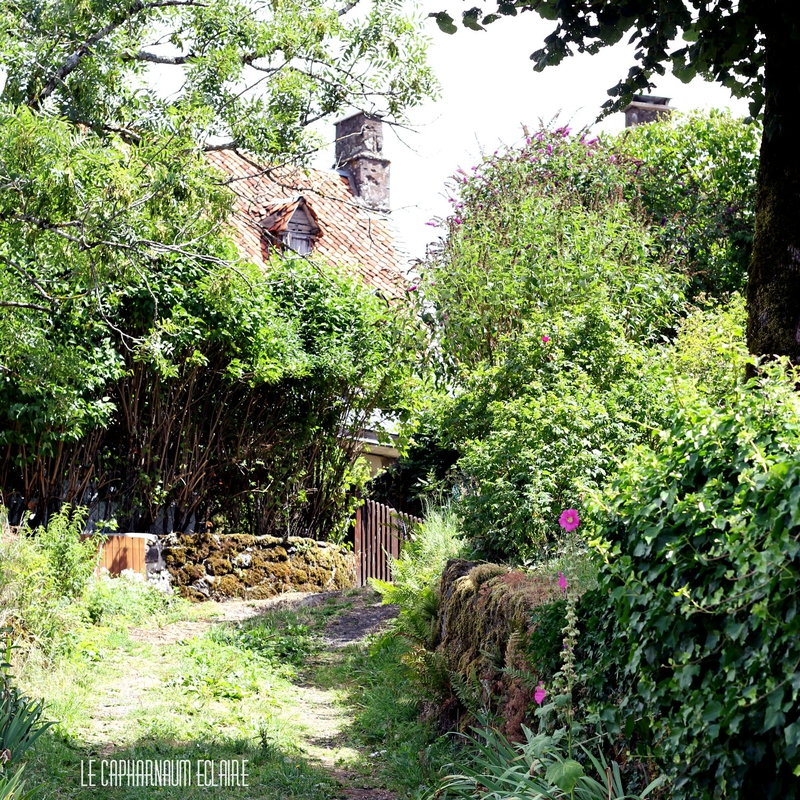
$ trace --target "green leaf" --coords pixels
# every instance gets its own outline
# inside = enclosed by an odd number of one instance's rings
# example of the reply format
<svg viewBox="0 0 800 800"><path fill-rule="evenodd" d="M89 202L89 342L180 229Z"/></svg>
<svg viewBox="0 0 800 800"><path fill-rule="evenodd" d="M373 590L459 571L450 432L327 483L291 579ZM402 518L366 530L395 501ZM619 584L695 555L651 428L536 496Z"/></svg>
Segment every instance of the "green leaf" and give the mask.
<svg viewBox="0 0 800 800"><path fill-rule="evenodd" d="M433 17L441 31L451 35L457 33L457 27L455 26L453 18L446 12L436 12L434 13L429 13L428 17Z"/></svg>
<svg viewBox="0 0 800 800"><path fill-rule="evenodd" d="M547 768L546 775L546 780L551 784L556 786L565 792L571 792L575 786L579 778L585 774L582 765L573 759L567 759L562 762L557 762L552 764Z"/></svg>
<svg viewBox="0 0 800 800"><path fill-rule="evenodd" d="M462 16L462 21L465 27L478 31L485 30L478 21L479 16L481 16L482 12L480 8L474 7L464 12Z"/></svg>

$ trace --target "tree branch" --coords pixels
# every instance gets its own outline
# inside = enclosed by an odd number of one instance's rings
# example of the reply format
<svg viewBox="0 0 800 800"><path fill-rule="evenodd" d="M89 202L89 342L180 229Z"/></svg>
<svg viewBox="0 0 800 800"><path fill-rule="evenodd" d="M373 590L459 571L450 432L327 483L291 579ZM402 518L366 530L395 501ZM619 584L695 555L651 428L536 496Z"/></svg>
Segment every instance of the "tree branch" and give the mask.
<svg viewBox="0 0 800 800"><path fill-rule="evenodd" d="M162 56L148 51L140 50L134 54L125 56L123 60L132 60L143 61L156 64L165 65L185 65L194 56L191 54L171 57L169 56Z"/></svg>
<svg viewBox="0 0 800 800"><path fill-rule="evenodd" d="M147 3L142 0L136 0L126 11L90 36L73 51L47 81L38 94L29 104L32 108L37 109L41 106L42 101L48 98L64 80L70 74L77 68L82 60L90 51L92 47L125 23L142 12L160 8L184 6L199 7L206 7L205 3L198 2L198 0L157 0Z"/></svg>
<svg viewBox="0 0 800 800"><path fill-rule="evenodd" d="M40 295L47 301L52 303L53 299L27 270L13 261L3 256L0 256L0 262L5 264L13 269L23 276Z"/></svg>
<svg viewBox="0 0 800 800"><path fill-rule="evenodd" d="M239 143L233 140L215 144L204 144L202 149L206 152L214 152L226 150L235 150L239 147Z"/></svg>
<svg viewBox="0 0 800 800"><path fill-rule="evenodd" d="M46 313L50 311L50 308L38 304L7 301L0 301L0 307L8 307L30 309Z"/></svg>
<svg viewBox="0 0 800 800"><path fill-rule="evenodd" d="M357 6L360 0L350 0L336 12L339 17L343 16Z"/></svg>

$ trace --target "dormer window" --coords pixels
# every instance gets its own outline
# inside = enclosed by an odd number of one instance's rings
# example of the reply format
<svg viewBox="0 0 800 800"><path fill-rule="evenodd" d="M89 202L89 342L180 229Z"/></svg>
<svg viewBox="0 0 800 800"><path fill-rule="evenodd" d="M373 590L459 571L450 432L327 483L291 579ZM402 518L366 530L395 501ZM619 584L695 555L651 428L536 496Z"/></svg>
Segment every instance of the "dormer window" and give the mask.
<svg viewBox="0 0 800 800"><path fill-rule="evenodd" d="M312 252L315 240L322 234L316 215L311 207L302 196L294 200L272 204L268 207L272 212L261 223L271 243L281 243L286 250L292 251L300 255L308 255Z"/></svg>
<svg viewBox="0 0 800 800"><path fill-rule="evenodd" d="M314 224L306 210L305 204L299 205L287 223L286 230L278 236L284 244L299 254L306 255L311 253L313 242L320 229Z"/></svg>

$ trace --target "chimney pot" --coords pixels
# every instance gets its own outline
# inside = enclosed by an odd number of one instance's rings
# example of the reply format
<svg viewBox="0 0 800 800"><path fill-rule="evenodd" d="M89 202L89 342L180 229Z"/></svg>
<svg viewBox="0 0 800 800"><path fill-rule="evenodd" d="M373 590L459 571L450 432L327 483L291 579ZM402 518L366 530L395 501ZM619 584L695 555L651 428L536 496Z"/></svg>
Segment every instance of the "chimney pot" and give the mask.
<svg viewBox="0 0 800 800"><path fill-rule="evenodd" d="M370 209L385 212L389 212L389 161L383 157L382 150L383 140L382 121L380 117L370 116L362 111L344 119L336 124L335 168L347 172L353 192L357 199Z"/></svg>
<svg viewBox="0 0 800 800"><path fill-rule="evenodd" d="M674 109L668 104L671 98L646 95L634 95L631 102L624 110L626 127L630 127L659 120L668 117Z"/></svg>

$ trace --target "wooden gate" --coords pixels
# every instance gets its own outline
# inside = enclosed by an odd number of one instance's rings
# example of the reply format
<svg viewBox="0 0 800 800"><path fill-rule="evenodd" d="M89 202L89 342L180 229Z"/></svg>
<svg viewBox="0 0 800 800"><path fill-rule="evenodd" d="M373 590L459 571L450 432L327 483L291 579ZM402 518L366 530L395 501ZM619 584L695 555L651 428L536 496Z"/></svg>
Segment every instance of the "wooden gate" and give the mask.
<svg viewBox="0 0 800 800"><path fill-rule="evenodd" d="M356 511L355 540L354 546L356 557L358 586L366 585L370 577L385 581L391 581L390 566L390 558L398 558L401 544L409 535L414 524L422 522L420 518L400 512L386 505L367 499Z"/></svg>

